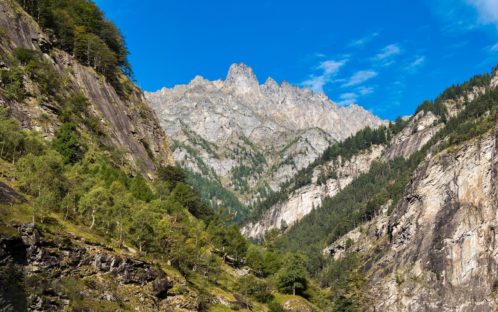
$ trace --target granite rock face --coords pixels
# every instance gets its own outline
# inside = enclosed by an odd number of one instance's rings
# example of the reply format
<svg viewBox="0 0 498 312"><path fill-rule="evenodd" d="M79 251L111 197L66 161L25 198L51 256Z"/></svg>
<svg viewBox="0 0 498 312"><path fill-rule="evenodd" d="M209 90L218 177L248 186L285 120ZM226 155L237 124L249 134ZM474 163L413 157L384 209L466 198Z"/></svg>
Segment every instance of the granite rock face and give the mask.
<svg viewBox="0 0 498 312"><path fill-rule="evenodd" d="M182 85L169 89L165 88L153 93L146 93L146 98L159 117L162 126L168 135L174 138L173 149L173 157L182 166L210 179L220 181L223 186L236 194L241 201L248 204L265 197L265 192L278 190L280 185L314 160L332 143L343 139L367 126L374 127L380 126L384 122L358 106L339 107L325 96L284 82L280 85L270 77L261 85L250 67L243 64L235 64L230 67L226 80L210 81L198 76L187 85Z"/></svg>
<svg viewBox="0 0 498 312"><path fill-rule="evenodd" d="M324 198L334 196L361 174L368 172L373 161L388 161L397 157L408 158L423 147L437 132L443 125L439 118L431 112L422 112L410 118L407 126L392 138L388 145L380 145L374 146L354 156L349 160L339 159L314 168L312 182L293 191L286 200L280 202L270 208L255 222L250 222L243 227L242 232L247 236L253 238L262 238L268 230L291 226L308 214L315 208L320 206ZM318 176L324 172L336 172L336 177L329 178L323 183L318 183Z"/></svg>
<svg viewBox="0 0 498 312"><path fill-rule="evenodd" d="M345 187L351 183L357 176L368 171L372 162L380 157L385 148L379 145L372 148L360 154L354 156L349 160L344 160L340 159L335 162L332 161L314 169L312 183L296 190L290 195L288 199L275 205L265 212L258 221L246 224L242 229L242 232L245 236L253 238L263 238L266 232L272 229L279 229L291 226L308 214L315 208L321 205L322 201L325 197L333 197ZM335 171L336 177L328 179L325 183L318 183L318 175L324 171Z"/></svg>
<svg viewBox="0 0 498 312"><path fill-rule="evenodd" d="M337 260L342 258L346 253L356 253L363 259L360 271L366 274L370 311L498 311L498 302L496 294L498 263L497 231L498 213L498 130L496 126L487 133L441 151L433 148L414 172L401 198L390 216L385 208L372 220L347 233L325 249L323 253ZM471 100L483 94L486 90L474 88L468 96ZM496 72L489 88L496 88ZM445 103L453 107L457 101ZM399 146L388 150L400 150Z"/></svg>
<svg viewBox="0 0 498 312"><path fill-rule="evenodd" d="M104 144L112 146L123 153L124 158L130 165L147 173L153 172L156 163L167 164L173 164L169 143L153 112L146 104L142 91L137 87L124 75L119 78L122 84L126 86L128 93L124 96L118 94L115 89L102 75L95 72L92 68L81 64L69 54L52 46L49 40L49 36L43 32L34 20L20 8L16 1L0 1L0 28L2 32L0 43L0 67L7 67L9 57L16 48L27 48L36 50L43 54L43 59L61 76L64 86L63 95L67 95L71 92L78 92L84 95L88 100L90 113L99 120L105 135L105 140ZM61 123L58 117L62 105L46 97L39 89L36 82L26 76L22 85L28 94L23 100L10 99L0 91L0 106L8 107L12 115L18 119L24 128L36 130L49 140L53 137Z"/></svg>
<svg viewBox="0 0 498 312"><path fill-rule="evenodd" d="M446 150L425 160L418 168L393 214L388 216L385 209L371 221L349 232L325 249L324 253L337 260L343 257L346 251L358 253L366 257L362 269L366 274L373 311L496 311L498 307L496 296L496 273L498 269L497 225L498 215L498 131L494 129L486 135L462 144L456 149Z"/></svg>
<svg viewBox="0 0 498 312"><path fill-rule="evenodd" d="M464 144L454 152L447 151L433 157L421 166L414 176L395 212L389 219L387 234L389 248L385 248L385 254L374 263L380 265L372 271L372 282L379 299L376 304L380 310L391 311L485 311L496 311L498 306L493 294L493 284L496 280L498 248L495 243L498 237L496 233L498 210L498 133L494 130L484 137ZM393 275L403 276L404 283L396 282ZM388 263L388 267L383 267L382 263Z"/></svg>

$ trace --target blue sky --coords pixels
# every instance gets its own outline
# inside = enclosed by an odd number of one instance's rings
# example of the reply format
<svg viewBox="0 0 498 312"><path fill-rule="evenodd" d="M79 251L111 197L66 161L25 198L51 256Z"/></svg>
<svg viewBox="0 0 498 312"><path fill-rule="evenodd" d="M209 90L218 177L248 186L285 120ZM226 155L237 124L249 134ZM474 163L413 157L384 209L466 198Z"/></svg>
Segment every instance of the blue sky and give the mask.
<svg viewBox="0 0 498 312"><path fill-rule="evenodd" d="M148 91L187 83L197 75L213 80L225 78L229 64L243 62L252 67L262 83L269 76L280 82L284 80L322 92L341 105L356 103L384 118L390 119L413 113L415 107L425 99L432 99L450 84L462 82L478 73L489 72L498 62L498 0L424 0L410 1L388 0L367 1L363 0L310 0L306 1L282 0L214 0L210 1L192 0L96 0L107 16L116 23L125 36L131 53L130 58L138 85Z"/></svg>

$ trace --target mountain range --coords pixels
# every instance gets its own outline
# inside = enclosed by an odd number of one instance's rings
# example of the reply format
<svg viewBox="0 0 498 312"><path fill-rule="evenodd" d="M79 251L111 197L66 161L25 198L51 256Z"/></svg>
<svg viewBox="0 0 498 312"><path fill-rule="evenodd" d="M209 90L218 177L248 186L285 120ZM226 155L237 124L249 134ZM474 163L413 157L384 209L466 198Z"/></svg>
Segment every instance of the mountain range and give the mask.
<svg viewBox="0 0 498 312"><path fill-rule="evenodd" d="M218 185L236 196L240 203L247 208L263 200L271 193L280 190L280 186L294 176L298 171L311 163L331 144L343 140L363 128L370 127L374 128L387 123L355 104L345 107L339 106L322 94L284 82L280 85L270 77L261 85L251 68L244 64L232 64L225 80L210 81L198 76L187 85L180 85L170 89L165 88L153 93L145 93L147 100L158 116L161 124L166 133L173 138L172 150L174 159L181 167ZM233 212L238 212L222 197L218 199L214 193L207 193L206 197L217 205L222 205Z"/></svg>
<svg viewBox="0 0 498 312"><path fill-rule="evenodd" d="M0 0L0 311L260 311L264 312L361 311L498 311L498 68L445 89L435 99L422 102L411 115L385 122L357 105L340 107L322 94L269 78L261 85L251 68L243 64L232 64L225 80L210 81L198 76L188 84L144 94L131 80L125 41L116 26L106 19L95 3L88 0L24 1Z"/></svg>

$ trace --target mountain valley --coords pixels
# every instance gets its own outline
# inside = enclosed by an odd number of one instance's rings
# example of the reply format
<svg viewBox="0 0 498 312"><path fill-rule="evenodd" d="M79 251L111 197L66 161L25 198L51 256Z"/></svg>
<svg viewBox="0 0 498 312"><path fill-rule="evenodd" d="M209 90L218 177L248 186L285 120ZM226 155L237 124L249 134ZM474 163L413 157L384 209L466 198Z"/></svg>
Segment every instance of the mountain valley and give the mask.
<svg viewBox="0 0 498 312"><path fill-rule="evenodd" d="M124 36L92 0L1 0L0 5L0 311L260 311L264 312L363 311L498 311L498 67L443 90L436 98L422 102L410 116L385 121L358 105L340 106L321 93L269 78L261 85L252 69L243 63L230 65L226 79L211 81L198 76L188 84L146 93L135 85Z"/></svg>

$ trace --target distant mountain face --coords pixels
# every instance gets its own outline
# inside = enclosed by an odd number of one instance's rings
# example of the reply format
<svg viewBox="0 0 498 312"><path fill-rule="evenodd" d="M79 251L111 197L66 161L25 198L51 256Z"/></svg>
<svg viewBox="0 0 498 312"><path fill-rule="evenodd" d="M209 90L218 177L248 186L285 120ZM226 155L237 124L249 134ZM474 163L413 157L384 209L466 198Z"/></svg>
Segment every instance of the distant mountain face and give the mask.
<svg viewBox="0 0 498 312"><path fill-rule="evenodd" d="M365 127L376 127L383 124L382 120L357 105L340 107L325 96L284 82L280 85L270 77L263 85L259 83L252 69L243 64L235 64L230 67L226 80L209 81L198 76L187 85L180 85L170 89L165 88L153 93L146 93L146 98L159 117L161 125L173 140L173 157L183 167L214 182L219 186L232 191L243 204L250 204L262 199L270 192L278 190L280 185L319 156L330 144L344 139ZM216 196L212 190L208 195L220 204L224 202L223 196Z"/></svg>

